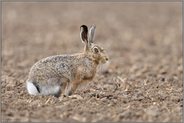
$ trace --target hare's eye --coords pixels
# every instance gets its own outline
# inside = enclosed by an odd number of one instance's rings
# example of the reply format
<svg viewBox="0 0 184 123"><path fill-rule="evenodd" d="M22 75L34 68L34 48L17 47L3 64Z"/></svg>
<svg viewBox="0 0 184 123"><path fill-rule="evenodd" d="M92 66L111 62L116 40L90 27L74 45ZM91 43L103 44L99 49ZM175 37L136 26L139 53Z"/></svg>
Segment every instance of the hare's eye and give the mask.
<svg viewBox="0 0 184 123"><path fill-rule="evenodd" d="M95 53L98 53L99 51L97 47L94 47L93 49Z"/></svg>

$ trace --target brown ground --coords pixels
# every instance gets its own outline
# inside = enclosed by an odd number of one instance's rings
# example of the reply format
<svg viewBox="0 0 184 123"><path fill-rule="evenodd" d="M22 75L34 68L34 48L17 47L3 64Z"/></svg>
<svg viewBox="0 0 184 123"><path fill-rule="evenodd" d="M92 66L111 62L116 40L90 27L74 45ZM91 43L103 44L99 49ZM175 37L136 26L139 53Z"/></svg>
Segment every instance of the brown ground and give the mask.
<svg viewBox="0 0 184 123"><path fill-rule="evenodd" d="M182 69L181 14L181 3L51 3L5 3L3 7L3 65L1 89L2 105L2 115L3 121L43 121L47 122L52 121L82 121L80 122L90 121L94 122L99 121L109 121L113 122L122 121L173 121L182 122L182 104L183 100L182 95L183 88L182 79ZM82 98L63 98L62 100L54 97L35 97L28 95L25 87L25 83L31 66L39 59L52 55L78 52L83 49L83 45L80 40L79 35L79 28L81 24L96 24L97 28L96 35L96 43L101 44L107 51L109 55L111 63L109 67L108 73L98 73L93 81L87 86L77 91L74 95L80 95Z"/></svg>

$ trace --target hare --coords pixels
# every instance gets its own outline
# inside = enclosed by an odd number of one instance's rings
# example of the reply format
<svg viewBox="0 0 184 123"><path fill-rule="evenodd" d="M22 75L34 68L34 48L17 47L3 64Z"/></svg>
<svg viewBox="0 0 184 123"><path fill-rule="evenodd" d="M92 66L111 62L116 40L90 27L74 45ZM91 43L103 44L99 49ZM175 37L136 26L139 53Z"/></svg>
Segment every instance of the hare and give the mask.
<svg viewBox="0 0 184 123"><path fill-rule="evenodd" d="M31 68L29 74L26 84L27 90L30 95L52 95L56 97L59 97L62 93L66 96L68 96L72 95L80 84L83 83L91 81L94 78L96 71L98 65L106 63L108 61L108 57L103 48L94 43L93 44L95 33L95 25L92 25L88 32L88 28L85 24L80 27L80 37L83 43L85 44L83 52L69 55L58 55L52 56L42 59L34 64Z"/></svg>

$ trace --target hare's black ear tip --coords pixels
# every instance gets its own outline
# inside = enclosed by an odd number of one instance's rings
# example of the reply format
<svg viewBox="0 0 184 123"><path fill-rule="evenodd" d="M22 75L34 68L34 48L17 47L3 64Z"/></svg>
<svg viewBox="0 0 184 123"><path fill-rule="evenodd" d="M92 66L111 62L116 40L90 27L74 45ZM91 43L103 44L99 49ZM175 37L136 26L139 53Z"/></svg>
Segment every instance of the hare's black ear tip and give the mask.
<svg viewBox="0 0 184 123"><path fill-rule="evenodd" d="M80 28L81 29L85 30L83 31L88 31L88 27L85 25L81 25Z"/></svg>
<svg viewBox="0 0 184 123"><path fill-rule="evenodd" d="M87 28L87 26L85 25L81 25L80 28Z"/></svg>

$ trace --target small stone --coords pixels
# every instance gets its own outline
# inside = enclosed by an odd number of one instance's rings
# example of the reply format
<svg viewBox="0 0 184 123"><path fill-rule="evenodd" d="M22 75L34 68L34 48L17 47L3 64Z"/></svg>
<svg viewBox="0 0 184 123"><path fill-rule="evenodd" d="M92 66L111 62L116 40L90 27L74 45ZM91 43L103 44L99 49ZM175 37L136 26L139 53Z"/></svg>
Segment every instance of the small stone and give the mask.
<svg viewBox="0 0 184 123"><path fill-rule="evenodd" d="M81 116L82 115L77 114L75 115L71 118L80 122L86 122L87 119L86 118Z"/></svg>
<svg viewBox="0 0 184 123"><path fill-rule="evenodd" d="M79 95L72 95L70 96L69 97L69 98L74 99L79 99L80 100L84 98Z"/></svg>

